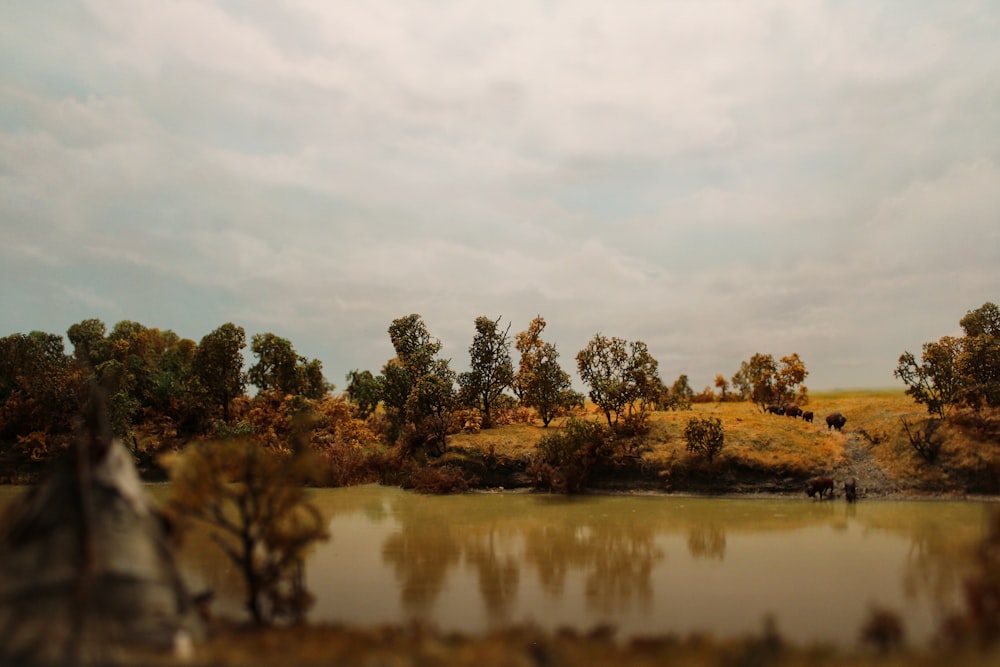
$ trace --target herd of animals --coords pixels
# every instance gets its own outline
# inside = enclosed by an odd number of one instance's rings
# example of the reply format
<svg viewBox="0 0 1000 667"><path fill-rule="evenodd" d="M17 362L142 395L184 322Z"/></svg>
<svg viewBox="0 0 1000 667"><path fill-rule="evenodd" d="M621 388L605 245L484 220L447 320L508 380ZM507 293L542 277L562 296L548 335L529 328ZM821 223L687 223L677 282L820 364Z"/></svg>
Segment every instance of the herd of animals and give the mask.
<svg viewBox="0 0 1000 667"><path fill-rule="evenodd" d="M782 405L776 404L768 405L766 409L768 413L787 416L795 418L802 417L804 421L812 423L814 419L814 411L803 411L800 406L792 403L787 403ZM828 429L832 428L840 431L848 419L838 411L825 417Z"/></svg>
<svg viewBox="0 0 1000 667"><path fill-rule="evenodd" d="M835 494L835 481L829 477L817 477L812 479L807 483L805 491L810 498L817 497L822 500L826 497L833 498ZM792 403L772 404L765 407L768 413L796 418L801 417L805 422L813 423L814 417L814 411L803 411L800 406ZM826 417L827 428L841 431L847 420L841 412L834 412ZM844 482L844 497L849 504L857 501L856 479Z"/></svg>

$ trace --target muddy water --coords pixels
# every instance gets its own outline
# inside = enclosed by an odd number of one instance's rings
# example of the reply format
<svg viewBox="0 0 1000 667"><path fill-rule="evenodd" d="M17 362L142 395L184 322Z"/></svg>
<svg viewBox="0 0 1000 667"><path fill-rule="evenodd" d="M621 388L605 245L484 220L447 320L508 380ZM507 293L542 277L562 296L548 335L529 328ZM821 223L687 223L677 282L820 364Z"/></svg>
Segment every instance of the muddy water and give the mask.
<svg viewBox="0 0 1000 667"><path fill-rule="evenodd" d="M971 548L984 534L989 513L1000 505L971 502L815 502L808 499L742 499L627 496L567 497L514 493L436 497L418 495L391 488L368 486L313 491L313 499L328 518L331 540L315 548L307 564L306 583L316 600L310 619L363 624L423 622L443 629L475 633L512 624L533 623L546 628L572 627L584 631L604 623L615 626L619 637L698 632L727 636L760 631L765 617L773 617L781 634L796 640L853 644L872 605L901 614L910 643L929 642L945 613L960 604L961 583L971 567ZM215 589L217 613L243 618L239 574L209 539L189 539L181 555L193 587ZM157 487L153 495L165 497L166 487ZM0 489L0 504L11 493Z"/></svg>
<svg viewBox="0 0 1000 667"><path fill-rule="evenodd" d="M653 634L701 632L727 636L760 631L765 617L771 615L784 635L797 640L853 644L872 605L894 610L903 617L909 642L928 642L945 612L959 604L961 582L971 566L970 549L983 535L991 505L971 502L816 502L805 499L741 499L616 496L574 498L527 494L481 494L441 497L416 495L392 488L367 486L315 491L314 499L329 519L331 540L317 547L307 563L307 585L317 599L310 618L361 624L423 622L448 630L476 633L512 624L532 623L548 628L571 627L584 631L603 623L616 626L619 638ZM193 575L210 587L239 592L235 571L203 544L189 561ZM239 596L224 596L220 603L239 615Z"/></svg>

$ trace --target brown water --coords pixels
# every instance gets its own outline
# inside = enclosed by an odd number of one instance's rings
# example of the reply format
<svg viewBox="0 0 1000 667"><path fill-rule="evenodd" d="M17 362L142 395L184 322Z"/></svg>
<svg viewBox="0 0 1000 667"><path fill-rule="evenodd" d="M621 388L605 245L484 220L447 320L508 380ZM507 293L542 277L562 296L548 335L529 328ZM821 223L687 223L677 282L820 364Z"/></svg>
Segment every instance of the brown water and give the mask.
<svg viewBox="0 0 1000 667"><path fill-rule="evenodd" d="M931 639L945 612L959 605L961 582L971 566L970 549L984 535L988 514L1000 505L971 502L817 502L806 499L745 499L627 496L568 497L518 493L422 496L383 486L314 490L313 499L329 519L331 540L316 547L307 564L306 585L316 598L310 619L365 624L423 622L443 629L476 633L513 624L533 623L546 628L572 627L584 631L603 623L617 627L619 637L698 632L729 636L760 631L765 617L773 616L781 633L794 640L854 643L872 605L894 610L903 617L909 641L918 645ZM209 539L196 539L188 541L182 555L194 589L211 588L217 591L216 613L244 617L238 573ZM165 497L166 487L153 487L154 496Z"/></svg>

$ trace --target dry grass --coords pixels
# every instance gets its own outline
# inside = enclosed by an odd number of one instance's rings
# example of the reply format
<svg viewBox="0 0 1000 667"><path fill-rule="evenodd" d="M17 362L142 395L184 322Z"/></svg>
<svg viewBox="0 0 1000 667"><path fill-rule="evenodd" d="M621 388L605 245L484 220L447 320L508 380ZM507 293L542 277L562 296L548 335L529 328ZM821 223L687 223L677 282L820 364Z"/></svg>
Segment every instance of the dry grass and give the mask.
<svg viewBox="0 0 1000 667"><path fill-rule="evenodd" d="M650 421L649 448L638 464L647 476L644 486L655 485L665 490L746 491L798 491L803 479L816 475L833 475L861 459L876 469L893 491L934 492L1000 492L1000 447L995 434L963 424L958 419L941 427L936 435L944 439L940 457L933 465L922 460L908 441L901 419L920 426L928 417L925 407L914 402L901 390L858 390L814 393L806 409L815 412L814 422L764 413L749 402L702 403L687 411L653 413ZM448 456L468 461L489 461L501 468L521 468L529 461L537 443L546 433L561 428L564 421L553 422L547 430L538 421L452 436ZM712 464L687 451L683 433L688 420L692 417L719 417L725 430L725 446ZM842 432L827 428L824 417L838 411L848 418ZM584 417L603 421L603 416L590 404Z"/></svg>

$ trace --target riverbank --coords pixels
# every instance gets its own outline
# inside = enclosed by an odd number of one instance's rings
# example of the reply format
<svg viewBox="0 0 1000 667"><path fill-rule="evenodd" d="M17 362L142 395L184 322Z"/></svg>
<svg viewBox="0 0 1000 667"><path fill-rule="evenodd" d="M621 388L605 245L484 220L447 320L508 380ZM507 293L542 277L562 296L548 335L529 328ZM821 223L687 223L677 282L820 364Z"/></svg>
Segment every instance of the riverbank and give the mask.
<svg viewBox="0 0 1000 667"><path fill-rule="evenodd" d="M940 446L932 462L919 455L910 440L913 431L929 427L927 412L901 391L827 392L813 396L808 407L815 413L812 421L766 413L748 402L694 404L690 410L652 413L640 452L593 471L586 488L609 493L627 491L750 496L772 494L782 496L804 495L805 481L818 476L833 477L837 494L843 496L843 483L854 479L859 498L912 499L940 497L988 497L1000 494L1000 440L997 436L996 415L959 415L945 423L937 423L929 437ZM538 443L560 426L556 423L546 429L536 424L519 424L452 436L446 455L426 463L432 469L458 469L470 487L507 489L532 486L531 465ZM690 418L718 418L724 427L725 441L720 453L710 461L686 448L684 428ZM828 427L823 416L835 413L846 415L848 421L840 431ZM601 419L593 412L586 418Z"/></svg>

